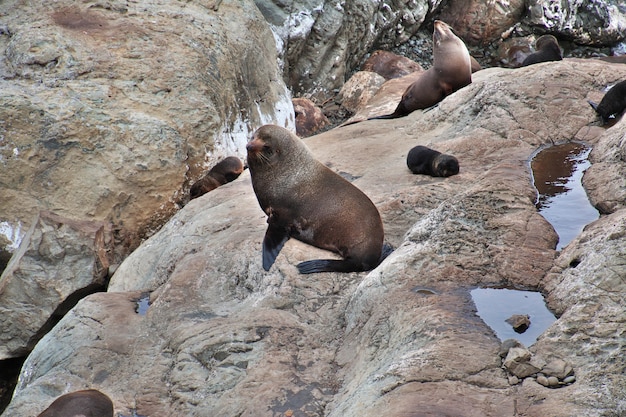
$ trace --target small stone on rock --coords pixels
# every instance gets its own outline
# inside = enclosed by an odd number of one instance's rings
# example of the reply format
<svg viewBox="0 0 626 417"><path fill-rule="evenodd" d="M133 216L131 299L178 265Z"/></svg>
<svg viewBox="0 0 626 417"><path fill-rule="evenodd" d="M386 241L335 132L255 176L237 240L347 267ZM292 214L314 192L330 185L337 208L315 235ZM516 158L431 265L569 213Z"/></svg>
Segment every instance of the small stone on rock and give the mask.
<svg viewBox="0 0 626 417"><path fill-rule="evenodd" d="M513 327L514 331L518 333L523 333L527 330L530 325L530 317L527 315L520 315L516 314L504 320Z"/></svg>

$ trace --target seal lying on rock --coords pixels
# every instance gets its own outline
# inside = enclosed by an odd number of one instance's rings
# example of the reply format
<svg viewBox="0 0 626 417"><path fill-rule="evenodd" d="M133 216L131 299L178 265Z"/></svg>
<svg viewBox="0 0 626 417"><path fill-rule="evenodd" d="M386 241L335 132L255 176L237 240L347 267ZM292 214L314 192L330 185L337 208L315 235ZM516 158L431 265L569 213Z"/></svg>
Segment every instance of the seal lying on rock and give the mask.
<svg viewBox="0 0 626 417"><path fill-rule="evenodd" d="M108 396L97 390L91 389L72 392L61 396L54 401L48 408L38 415L38 417L77 417L81 416L96 417L113 417L114 413L113 404L111 400Z"/></svg>
<svg viewBox="0 0 626 417"><path fill-rule="evenodd" d="M459 164L457 159L453 156L442 153L424 146L418 145L411 149L407 156L407 165L413 174L422 174L437 177L447 177L453 175L458 174L459 170Z"/></svg>
<svg viewBox="0 0 626 417"><path fill-rule="evenodd" d="M352 184L315 159L309 150L299 138L286 129L275 125L265 125L258 129L246 146L248 155L247 160L251 176L253 188L260 206L267 215L268 226L263 242L263 269L269 270L286 241L291 237L316 247L338 253L344 260L323 259L306 261L297 265L299 273L368 271L376 267L392 249L383 243L384 235L383 226L378 210L367 196Z"/></svg>
<svg viewBox="0 0 626 417"><path fill-rule="evenodd" d="M468 49L462 40L455 35L447 24L437 19L434 23L433 38L433 66L427 70L412 84L405 91L399 104L392 114L375 117L371 119L391 119L405 116L418 109L425 109L435 105L448 95L471 83L471 61Z"/></svg>
<svg viewBox="0 0 626 417"><path fill-rule="evenodd" d="M606 124L612 119L619 118L626 109L626 79L614 85L603 97L599 105L589 100L589 103L599 116L604 124Z"/></svg>
<svg viewBox="0 0 626 417"><path fill-rule="evenodd" d="M521 65L522 67L543 62L556 61L562 60L562 54L557 39L552 35L544 35L539 37L535 43L537 50L536 52L532 53L525 58Z"/></svg>
<svg viewBox="0 0 626 417"><path fill-rule="evenodd" d="M234 156L229 156L218 163L202 178L193 184L190 190L190 199L197 198L214 189L229 182L234 181L244 170L243 164L239 158Z"/></svg>

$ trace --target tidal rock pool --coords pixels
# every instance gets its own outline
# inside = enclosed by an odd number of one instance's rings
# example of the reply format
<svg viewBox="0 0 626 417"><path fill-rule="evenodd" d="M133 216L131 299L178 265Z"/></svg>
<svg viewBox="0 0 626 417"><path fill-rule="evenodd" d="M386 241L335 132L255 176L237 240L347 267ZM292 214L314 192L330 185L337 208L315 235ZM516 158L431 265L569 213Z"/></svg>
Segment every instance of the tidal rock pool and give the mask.
<svg viewBox="0 0 626 417"><path fill-rule="evenodd" d="M592 148L582 143L570 142L545 148L539 149L531 159L531 166L535 188L538 194L536 206L540 214L550 222L559 236L559 240L556 249L560 250L566 246L582 231L585 226L599 217L599 213L590 203L581 181L585 170L591 165L587 158Z"/></svg>
<svg viewBox="0 0 626 417"><path fill-rule="evenodd" d="M493 330L501 341L508 339L516 339L527 347L533 344L537 339L556 319L546 306L543 296L538 292L505 289L483 288L476 288L470 292L476 307L478 316ZM523 333L517 333L506 320L516 314L523 315L529 315L530 325Z"/></svg>

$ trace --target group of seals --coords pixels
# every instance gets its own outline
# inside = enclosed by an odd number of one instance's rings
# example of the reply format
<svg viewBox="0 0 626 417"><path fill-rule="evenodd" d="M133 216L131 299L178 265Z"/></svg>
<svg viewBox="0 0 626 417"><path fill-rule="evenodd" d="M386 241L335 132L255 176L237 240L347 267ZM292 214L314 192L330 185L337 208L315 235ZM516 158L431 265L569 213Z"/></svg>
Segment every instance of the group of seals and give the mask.
<svg viewBox="0 0 626 417"><path fill-rule="evenodd" d="M362 191L315 159L302 140L288 130L277 125L264 125L255 131L247 146L247 162L250 172L253 188L260 206L267 216L268 227L263 240L262 256L264 269L269 270L287 240L293 238L316 247L338 253L343 260L323 259L306 261L296 265L300 273L368 271L376 267L391 249L384 245L384 232L380 215L374 204Z"/></svg>
<svg viewBox="0 0 626 417"><path fill-rule="evenodd" d="M603 124L609 123L611 119L619 118L626 109L626 80L619 82L609 89L598 105L590 100L589 103L599 116Z"/></svg>
<svg viewBox="0 0 626 417"><path fill-rule="evenodd" d="M537 51L527 56L521 64L522 67L543 62L556 61L562 60L562 53L557 40L553 35L544 35L539 37L535 43Z"/></svg>
<svg viewBox="0 0 626 417"><path fill-rule="evenodd" d="M457 159L453 156L442 153L424 146L419 145L412 148L407 155L407 165L413 174L418 174L429 175L435 177L446 177L458 174L459 170L459 164Z"/></svg>
<svg viewBox="0 0 626 417"><path fill-rule="evenodd" d="M190 190L190 199L197 198L218 187L234 180L243 172L244 168L243 164L239 158L234 156L229 156L218 163L202 178L193 184Z"/></svg>
<svg viewBox="0 0 626 417"><path fill-rule="evenodd" d="M472 67L469 51L463 41L454 34L449 26L444 21L436 20L434 24L433 37L433 66L427 70L412 84L405 91L399 104L392 114L375 117L371 119L391 119L405 116L418 109L426 109L438 103L448 95L471 83Z"/></svg>
<svg viewBox="0 0 626 417"><path fill-rule="evenodd" d="M80 416L91 417L113 417L114 413L113 403L109 397L98 390L91 389L72 392L61 396L52 402L48 408L38 415L38 417L76 417Z"/></svg>

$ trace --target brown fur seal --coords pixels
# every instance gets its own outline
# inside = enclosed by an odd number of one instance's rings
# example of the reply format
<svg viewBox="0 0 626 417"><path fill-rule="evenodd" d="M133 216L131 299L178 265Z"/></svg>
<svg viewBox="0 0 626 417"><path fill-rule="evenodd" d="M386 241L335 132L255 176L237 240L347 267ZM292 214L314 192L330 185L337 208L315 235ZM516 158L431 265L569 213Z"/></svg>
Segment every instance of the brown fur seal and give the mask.
<svg viewBox="0 0 626 417"><path fill-rule="evenodd" d="M234 180L243 172L244 166L239 157L229 156L218 163L202 178L193 184L190 190L190 199L197 198L218 187Z"/></svg>
<svg viewBox="0 0 626 417"><path fill-rule="evenodd" d="M375 268L389 251L388 246L383 250L384 231L379 212L369 198L356 187L315 159L304 143L287 129L274 125L265 125L258 129L247 144L248 162L254 191L261 207L267 215L268 226L263 242L263 269L269 270L286 241L291 237L316 247L338 253L344 260L319 259L303 262L297 265L299 273L368 271Z"/></svg>
<svg viewBox="0 0 626 417"><path fill-rule="evenodd" d="M614 85L603 97L599 105L589 100L589 103L594 109L600 117L603 123L606 124L612 119L619 118L626 109L626 79Z"/></svg>
<svg viewBox="0 0 626 417"><path fill-rule="evenodd" d="M412 84L405 91L399 104L392 114L371 118L375 119L389 119L405 116L418 109L426 109L438 103L446 96L471 83L471 61L468 49L461 39L456 36L448 25L437 19L434 23L433 38L433 66L427 70Z"/></svg>
<svg viewBox="0 0 626 417"><path fill-rule="evenodd" d="M536 43L535 43L537 51L526 57L522 63L522 67L543 62L556 61L562 60L562 54L557 39L551 35L543 35L537 39Z"/></svg>
<svg viewBox="0 0 626 417"><path fill-rule="evenodd" d="M409 151L407 158L407 165L413 174L420 174L429 175L435 177L446 177L458 174L459 170L459 165L458 161L454 156L443 154L440 152L424 146L416 146Z"/></svg>
<svg viewBox="0 0 626 417"><path fill-rule="evenodd" d="M113 417L114 413L113 404L111 400L108 396L97 390L91 389L85 390L77 391L63 395L56 399L48 408L38 415L38 417L74 417L78 416L93 417Z"/></svg>

